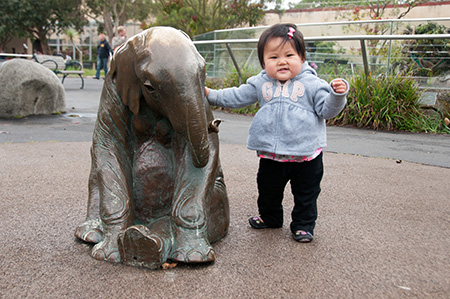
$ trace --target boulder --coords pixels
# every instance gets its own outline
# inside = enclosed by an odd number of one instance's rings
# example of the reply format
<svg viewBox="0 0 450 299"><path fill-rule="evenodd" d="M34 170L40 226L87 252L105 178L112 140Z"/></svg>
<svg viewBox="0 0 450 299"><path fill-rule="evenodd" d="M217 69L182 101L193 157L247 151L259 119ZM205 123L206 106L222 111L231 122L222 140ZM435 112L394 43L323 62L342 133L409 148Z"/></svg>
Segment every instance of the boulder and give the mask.
<svg viewBox="0 0 450 299"><path fill-rule="evenodd" d="M49 69L33 61L22 59L13 59L0 64L0 117L22 117L30 115L52 114L65 112L66 108L64 87L57 76Z"/></svg>

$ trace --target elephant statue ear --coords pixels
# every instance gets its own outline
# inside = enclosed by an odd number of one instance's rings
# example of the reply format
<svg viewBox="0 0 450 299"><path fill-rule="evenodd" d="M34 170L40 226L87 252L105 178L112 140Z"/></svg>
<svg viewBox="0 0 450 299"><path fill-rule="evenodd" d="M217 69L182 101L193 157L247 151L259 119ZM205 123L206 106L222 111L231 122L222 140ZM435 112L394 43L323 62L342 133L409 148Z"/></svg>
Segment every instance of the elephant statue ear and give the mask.
<svg viewBox="0 0 450 299"><path fill-rule="evenodd" d="M116 50L111 61L111 73L113 82L120 97L124 105L128 106L131 111L135 114L138 114L141 92L139 81L136 75L135 62L136 64L136 46L140 44L138 35L128 41Z"/></svg>

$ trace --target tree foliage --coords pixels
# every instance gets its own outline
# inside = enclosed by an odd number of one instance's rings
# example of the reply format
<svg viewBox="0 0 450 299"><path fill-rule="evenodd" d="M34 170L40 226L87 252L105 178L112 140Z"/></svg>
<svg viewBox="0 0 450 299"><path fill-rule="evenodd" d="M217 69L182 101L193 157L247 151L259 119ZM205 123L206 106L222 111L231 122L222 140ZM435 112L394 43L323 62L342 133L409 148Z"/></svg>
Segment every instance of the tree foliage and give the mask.
<svg viewBox="0 0 450 299"><path fill-rule="evenodd" d="M110 42L117 31L118 26L124 25L128 20L143 21L148 18L153 2L150 0L84 0L86 6L88 10L88 15L92 18L104 22L101 27L105 29Z"/></svg>
<svg viewBox="0 0 450 299"><path fill-rule="evenodd" d="M6 44L14 37L25 37L26 35L26 31L22 30L22 29L16 21L15 16L10 14L6 12L4 13L3 7L1 10L2 10L0 14L0 52L3 52L3 49Z"/></svg>
<svg viewBox="0 0 450 299"><path fill-rule="evenodd" d="M352 19L357 20L367 19L376 20L390 18L402 19L404 17L415 7L427 0L381 0L373 1L367 0L369 1L360 1L360 4L353 4L347 7L355 9L352 11L353 17ZM404 12L400 12L400 7L404 8ZM392 8L389 11L388 8Z"/></svg>
<svg viewBox="0 0 450 299"><path fill-rule="evenodd" d="M182 30L191 36L219 29L224 29L245 26L255 26L264 17L266 4L275 1L259 0L258 2L247 0L159 0L155 5L153 12L157 16L156 21L149 25L154 26L171 26Z"/></svg>
<svg viewBox="0 0 450 299"><path fill-rule="evenodd" d="M74 28L78 31L80 31L84 21L84 14L81 8L81 0L10 0L2 2L0 17L0 31L2 38L6 37L5 40L9 37L15 36L20 37L27 37L40 40L42 51L46 54L50 54L50 49L48 45L48 37L53 32L60 32L66 28L70 27Z"/></svg>
<svg viewBox="0 0 450 299"><path fill-rule="evenodd" d="M348 9L341 11L337 18L343 20L356 21L371 20L394 19L402 19L415 7L426 0L379 0L375 1L367 0L365 1L358 1L346 7ZM391 28L389 23L380 23L361 23L354 25L349 25L346 30L350 31L363 32L367 35L382 35L387 33ZM386 56L388 51L387 40L367 40L367 46L372 66L374 67L379 59Z"/></svg>

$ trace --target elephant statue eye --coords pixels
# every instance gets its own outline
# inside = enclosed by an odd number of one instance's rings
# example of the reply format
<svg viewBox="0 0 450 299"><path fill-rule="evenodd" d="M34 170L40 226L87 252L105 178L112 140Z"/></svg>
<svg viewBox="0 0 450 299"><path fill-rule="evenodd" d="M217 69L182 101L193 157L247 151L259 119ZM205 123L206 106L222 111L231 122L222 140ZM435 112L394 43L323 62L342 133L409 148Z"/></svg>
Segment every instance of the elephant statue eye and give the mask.
<svg viewBox="0 0 450 299"><path fill-rule="evenodd" d="M152 83L146 82L145 81L144 85L149 92L154 92L155 90L151 84Z"/></svg>

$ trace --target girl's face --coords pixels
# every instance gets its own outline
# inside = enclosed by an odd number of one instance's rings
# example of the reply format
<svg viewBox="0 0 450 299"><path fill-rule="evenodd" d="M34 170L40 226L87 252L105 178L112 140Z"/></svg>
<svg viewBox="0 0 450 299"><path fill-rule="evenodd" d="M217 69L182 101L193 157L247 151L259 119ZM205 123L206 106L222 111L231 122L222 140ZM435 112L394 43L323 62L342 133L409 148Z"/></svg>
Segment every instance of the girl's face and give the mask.
<svg viewBox="0 0 450 299"><path fill-rule="evenodd" d="M269 40L264 49L264 68L268 75L272 78L278 80L282 83L297 76L300 72L304 61L301 56L297 53L295 49L290 42L283 43L283 38L277 37Z"/></svg>

